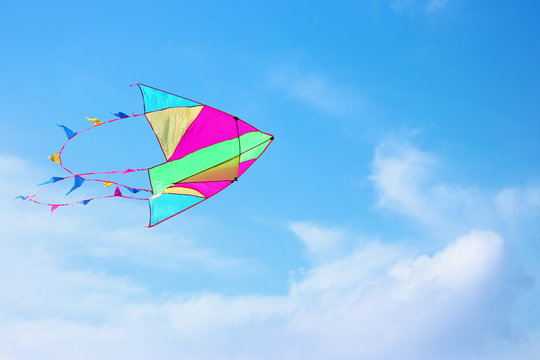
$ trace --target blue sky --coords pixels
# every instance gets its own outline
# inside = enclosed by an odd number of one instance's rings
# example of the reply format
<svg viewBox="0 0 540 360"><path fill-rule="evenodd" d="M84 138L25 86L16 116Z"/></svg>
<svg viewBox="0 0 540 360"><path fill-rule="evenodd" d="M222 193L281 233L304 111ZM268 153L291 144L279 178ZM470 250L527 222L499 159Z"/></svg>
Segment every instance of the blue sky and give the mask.
<svg viewBox="0 0 540 360"><path fill-rule="evenodd" d="M536 359L540 357L540 264L540 178L538 160L540 152L540 52L537 2L437 0L368 0L325 2L165 2L15 2L2 4L0 78L0 183L0 359L331 359ZM128 85L140 82L194 99L235 115L275 136L275 141L240 181L206 202L152 229L144 228L148 221L147 205L116 198L54 211L12 199L17 195L34 193L36 185L54 176L63 176L62 169L47 159L66 139L58 123L79 131L91 125L83 116L112 119L115 111L142 113L140 91ZM151 166L162 160L158 145L143 117L96 129L70 144L63 159L78 171L102 171ZM102 190L84 185L70 196L75 201ZM46 195L51 201L63 200L68 184L56 187ZM144 180L133 176L128 179L138 184Z"/></svg>

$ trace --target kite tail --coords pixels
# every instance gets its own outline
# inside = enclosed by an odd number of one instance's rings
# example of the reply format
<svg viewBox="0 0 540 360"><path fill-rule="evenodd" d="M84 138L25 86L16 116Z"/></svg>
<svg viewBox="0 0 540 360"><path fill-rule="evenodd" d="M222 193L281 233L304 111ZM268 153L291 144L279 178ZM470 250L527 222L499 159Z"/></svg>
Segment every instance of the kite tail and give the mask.
<svg viewBox="0 0 540 360"><path fill-rule="evenodd" d="M80 175L98 174L100 173L88 173L86 174L76 174L67 176L63 178L58 177L54 177L44 183L37 185L39 186L43 185L43 187L33 194L24 196L22 195L16 197L16 199L20 198L24 201L30 201L40 205L49 206L52 212L59 207L79 204L86 205L91 201L99 199L112 198L117 197L136 200L148 200L150 197L138 197L134 195L140 192L147 192L151 193L151 190L140 188L131 187L126 185L111 181L98 179L85 179ZM66 196L79 187L86 181L94 181L103 183L106 188L112 185L116 185L115 189L113 194L104 196L92 197L85 199L71 202L59 203L49 203L40 201L35 199L36 196L47 188L58 182L69 179L74 178L74 184L70 190L66 194ZM128 190L132 194L128 195L123 195L121 188ZM121 171L116 172L106 172L107 174L116 173L124 173ZM134 171L141 171L146 169L131 170Z"/></svg>
<svg viewBox="0 0 540 360"><path fill-rule="evenodd" d="M132 196L117 195L115 190L115 195L111 195L98 197L93 197L86 199L78 201L66 203L47 203L36 200L32 196L28 196L24 201L30 201L40 205L49 206L51 209L51 213L58 208L64 206L68 206L78 204L87 205L91 201L99 199L118 197L137 200L148 200L148 198L140 198Z"/></svg>
<svg viewBox="0 0 540 360"><path fill-rule="evenodd" d="M74 137L101 125L108 124L123 119L140 116L145 114L133 114L130 116L122 112L113 114L118 118L102 122L95 118L84 117L95 125L84 130L77 132L63 125L58 124L66 133L67 139L59 151L49 156L50 160L59 164L70 175L63 177L54 177L38 185L43 187L31 195L23 196L17 196L16 199L20 198L24 201L30 201L40 205L50 206L52 212L59 207L79 204L86 205L91 201L101 199L118 197L136 200L148 200L150 197L138 197L133 195L142 192L146 192L153 193L150 189L132 187L110 180L94 179L85 177L91 175L116 174L120 174L124 175L132 172L147 171L147 168L141 169L128 169L121 171L91 172L85 173L75 173L63 165L61 159L61 155L67 145ZM35 197L40 193L57 182L63 181L72 178L74 179L74 184L68 192L66 196L79 187L87 181L101 182L106 188L115 185L114 194L105 196L93 197L86 199L72 202L60 203L48 203L36 200ZM130 195L123 195L121 189L125 189L131 193Z"/></svg>
<svg viewBox="0 0 540 360"><path fill-rule="evenodd" d="M112 198L117 197L136 200L148 200L150 197L138 197L134 195L140 192L146 192L151 193L151 190L142 188L138 188L129 186L112 181L99 179L93 179L83 178L82 175L101 174L99 173L87 173L83 174L75 174L64 177L53 177L49 180L43 183L37 185L43 187L33 194L24 196L22 195L16 197L16 199L20 198L24 201L30 201L34 203L51 207L51 212L57 209L58 207L79 204L87 205L91 201L98 199ZM104 184L104 187L108 187L112 185L116 185L114 192L112 195L93 197L77 201L62 203L48 203L36 200L35 197L49 187L58 182L74 178L74 183L71 189L66 194L66 196L76 189L80 187L84 182L89 181L100 182ZM112 171L110 172L103 172L107 174L124 173L126 171ZM130 195L124 195L121 189L125 189L131 193ZM147 170L148 169L138 169L129 171L131 172Z"/></svg>
<svg viewBox="0 0 540 360"><path fill-rule="evenodd" d="M119 112L114 114L117 118L103 122L100 121L96 118L91 118L84 116L87 120L91 121L94 125L84 130L77 132L70 129L63 125L57 125L63 128L68 138L63 145L58 153L53 154L48 158L52 161L57 163L67 172L72 175L62 178L56 178L54 177L50 180L40 185L46 184L50 182L53 183L57 181L73 177L82 179L82 181L95 181L102 182L105 187L113 185L121 186L130 189L142 191L147 191L151 192L151 190L145 189L138 189L129 187L110 180L88 179L84 178L84 176L92 175L111 174L126 174L131 172L146 171L149 169L128 169L121 171L95 172L83 173L77 174L63 165L61 159L61 155L68 143L76 136L102 125L111 123L119 120L145 115L143 114L133 114L130 116L122 112Z"/></svg>
<svg viewBox="0 0 540 360"><path fill-rule="evenodd" d="M134 114L134 113L130 116L122 112L119 112L114 114L117 118L110 120L102 122L95 118L91 118L84 116L87 120L92 122L94 125L79 132L74 131L63 125L58 124L59 127L63 128L66 134L67 139L63 145L58 153L57 152L48 157L51 161L56 162L66 171L71 174L75 175L75 173L70 170L63 165L61 159L61 155L64 150L66 146L74 137L100 126L121 120L136 117L145 115L143 114Z"/></svg>

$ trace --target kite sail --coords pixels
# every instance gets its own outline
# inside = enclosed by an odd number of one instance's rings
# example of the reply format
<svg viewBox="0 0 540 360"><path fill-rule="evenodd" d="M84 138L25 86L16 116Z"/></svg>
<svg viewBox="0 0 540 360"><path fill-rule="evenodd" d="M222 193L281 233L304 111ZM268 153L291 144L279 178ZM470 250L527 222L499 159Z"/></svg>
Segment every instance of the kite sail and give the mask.
<svg viewBox="0 0 540 360"><path fill-rule="evenodd" d="M128 115L122 112L115 113L116 119L102 122L95 118L87 118L95 125L78 133L63 125L57 125L65 131L67 139L59 152L51 155L48 159L59 164L69 175L62 177L54 177L41 184L44 187L33 195L17 196L23 200L50 206L51 212L62 206L77 204L87 205L91 200L117 197L148 201L150 210L150 218L148 227L152 227L192 207L213 196L237 180L261 155L274 139L272 135L262 132L239 118L198 102L142 84L135 84L141 89L145 113ZM120 120L125 120L142 115L146 117L156 137L164 156L164 162L149 168L91 173L74 173L63 165L61 156L65 146L77 136L91 129ZM44 203L36 199L37 194L55 183L71 178L75 180L73 186L66 196L88 181L102 182L106 189L114 184L114 194L67 203ZM125 174L131 172L147 172L150 184L150 189L132 187L109 180L89 178L99 174ZM128 190L129 195L123 195L122 189ZM140 194L149 194L141 197Z"/></svg>

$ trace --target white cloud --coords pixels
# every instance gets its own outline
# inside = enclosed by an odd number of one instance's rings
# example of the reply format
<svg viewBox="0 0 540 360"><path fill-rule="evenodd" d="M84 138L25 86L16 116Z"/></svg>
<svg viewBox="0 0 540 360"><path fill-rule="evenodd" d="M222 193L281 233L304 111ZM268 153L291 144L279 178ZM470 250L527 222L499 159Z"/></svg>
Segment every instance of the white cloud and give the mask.
<svg viewBox="0 0 540 360"><path fill-rule="evenodd" d="M432 12L440 10L444 8L448 5L448 0L431 0L427 2L426 9L428 12Z"/></svg>
<svg viewBox="0 0 540 360"><path fill-rule="evenodd" d="M440 159L405 142L389 140L381 143L376 149L370 178L373 182L378 196L378 206L415 218L438 234L450 232L456 235L471 228L499 228L529 221L538 216L540 208L540 186L529 186L508 188L498 192L490 192L472 187L451 184L437 179L436 174L442 164Z"/></svg>
<svg viewBox="0 0 540 360"><path fill-rule="evenodd" d="M404 296L408 296L411 292L425 284L434 282L443 288L455 290L462 289L468 292L473 292L481 279L488 277L496 271L493 265L499 263L502 252L502 239L497 233L473 231L465 236L459 238L433 257L423 256L396 265L391 271L391 275L399 279L403 287Z"/></svg>
<svg viewBox="0 0 540 360"><path fill-rule="evenodd" d="M337 84L326 77L321 75L300 71L298 67L288 66L284 66L273 71L270 75L269 80L270 84L285 91L288 96L293 99L301 102L334 116L342 116L357 113L359 105L362 101L361 96L352 88Z"/></svg>
<svg viewBox="0 0 540 360"><path fill-rule="evenodd" d="M442 10L448 6L449 0L394 0L390 2L390 7L395 11L402 11L406 9L417 8L423 8L426 12L431 13Z"/></svg>
<svg viewBox="0 0 540 360"><path fill-rule="evenodd" d="M85 208L85 217L60 212L52 216L30 205L3 201L0 213L7 221L0 238L0 359L149 359L277 359L437 359L501 359L510 352L519 352L523 360L540 354L538 348L528 348L526 342L515 342L510 321L515 299L524 289L505 277L503 239L494 231L470 231L435 253L412 256L398 247L371 241L345 255L324 258L321 264L305 270L291 281L290 291L283 295L266 296L253 294L230 296L214 293L157 295L132 280L94 270L76 269L65 266L62 256L67 256L65 243L76 241L84 248L103 248L100 256L127 257L140 261L161 262L171 265L190 244L174 244L167 236L141 235L130 230L105 231L86 219L89 210ZM429 222L422 212L434 209L425 204L434 199L440 186L433 186L429 168L438 162L435 158L411 147L401 149L380 148L373 178L384 197L380 203ZM325 227L312 222L296 222L289 225L313 256L324 256L351 237L342 229ZM218 268L228 261L192 247L189 258ZM3 160L7 168L24 172L30 168L17 159ZM500 203L521 201L521 191L502 193ZM101 239L82 239L77 236L83 228ZM59 229L56 224L65 222L78 225ZM420 199L420 203L410 194L401 194L411 189ZM9 195L1 192L4 201Z"/></svg>
<svg viewBox="0 0 540 360"><path fill-rule="evenodd" d="M397 211L406 213L414 217L424 218L425 217L431 217L430 204L426 202L423 194L426 183L430 180L429 175L429 170L436 162L434 157L405 144L401 144L391 141L382 144L377 147L373 163L373 174L370 178L374 181L375 186L379 193L379 197L378 202L380 206L385 206ZM431 221L436 221L429 219L425 219Z"/></svg>
<svg viewBox="0 0 540 360"><path fill-rule="evenodd" d="M305 245L310 255L315 257L330 256L339 246L344 234L341 229L323 228L311 222L292 222L289 227L294 233Z"/></svg>
<svg viewBox="0 0 540 360"><path fill-rule="evenodd" d="M0 358L27 359L116 359L120 356L135 359L154 357L165 359L187 358L192 359L326 359L332 357L343 359L434 359L471 358L485 351L489 341L499 341L492 322L478 325L477 319L489 317L496 319L507 316L507 309L498 307L489 299L506 295L490 285L500 282L499 272L503 255L502 239L496 233L475 231L463 236L432 256L422 255L407 259L395 248L373 243L344 258L309 270L302 279L293 282L290 293L282 296L191 294L163 299L137 297L139 289L123 286L121 280L107 279L93 273L73 277L76 287L63 280L74 274L49 271L54 265L36 257L29 259L37 269L45 270L42 278L26 278L25 287L39 289L38 283L50 276L42 291L47 297L29 296L17 313L7 306L28 295L21 288L2 281L2 290L11 293L1 310L0 341ZM28 317L27 313L32 304L40 304L41 310ZM62 307L67 304L77 316L67 316ZM462 340L469 337L474 340L470 347L463 348ZM47 288L55 280L58 285Z"/></svg>
<svg viewBox="0 0 540 360"><path fill-rule="evenodd" d="M512 187L506 188L498 192L495 196L495 207L500 217L505 219L513 224L524 218L529 218L533 217L540 212L540 187L530 186L525 186L523 187Z"/></svg>
<svg viewBox="0 0 540 360"><path fill-rule="evenodd" d="M417 0L394 0L390 2L390 7L395 11L401 11L401 10L412 6L416 4L417 2Z"/></svg>
<svg viewBox="0 0 540 360"><path fill-rule="evenodd" d="M502 255L502 240L497 234L490 232L471 232L432 256L421 255L409 260L388 256L393 252L383 247L361 250L350 257L322 267L313 269L298 286L302 297L311 294L310 301L296 316L297 330L314 338L314 342L325 345L316 351L326 351L326 354L312 355L316 358L326 358L335 352L340 354L340 358L362 358L379 359L408 358L435 359L465 357L470 349L463 349L462 341L448 335L477 338L476 351L480 350L492 335L489 329L469 328L487 314L497 317L497 308L484 298L495 295L489 285L498 279L498 271ZM305 285L314 283L325 285L317 287ZM480 329L482 336L476 335Z"/></svg>
<svg viewBox="0 0 540 360"><path fill-rule="evenodd" d="M299 282L292 282L291 292L295 293L310 293L320 291L325 291L334 288L346 288L352 285L362 283L367 286L372 280L376 281L390 263L397 261L404 254L397 247L393 246L383 245L377 242L369 242L359 251L354 251L353 253L336 260L322 264L311 269L307 272L305 277Z"/></svg>

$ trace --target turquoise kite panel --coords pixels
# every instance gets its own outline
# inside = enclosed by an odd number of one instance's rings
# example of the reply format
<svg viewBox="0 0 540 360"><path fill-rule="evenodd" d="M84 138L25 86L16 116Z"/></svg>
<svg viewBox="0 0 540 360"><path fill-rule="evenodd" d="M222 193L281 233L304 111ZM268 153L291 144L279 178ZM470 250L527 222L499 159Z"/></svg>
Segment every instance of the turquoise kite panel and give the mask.
<svg viewBox="0 0 540 360"><path fill-rule="evenodd" d="M145 108L145 113L161 110L168 108L177 107L185 107L200 106L201 104L195 102L166 92L143 85L139 83L139 86L143 95L144 106Z"/></svg>
<svg viewBox="0 0 540 360"><path fill-rule="evenodd" d="M170 194L164 193L157 197L158 198L149 199L150 209L150 226L153 226L198 203L199 202L204 200L204 198L188 195Z"/></svg>

